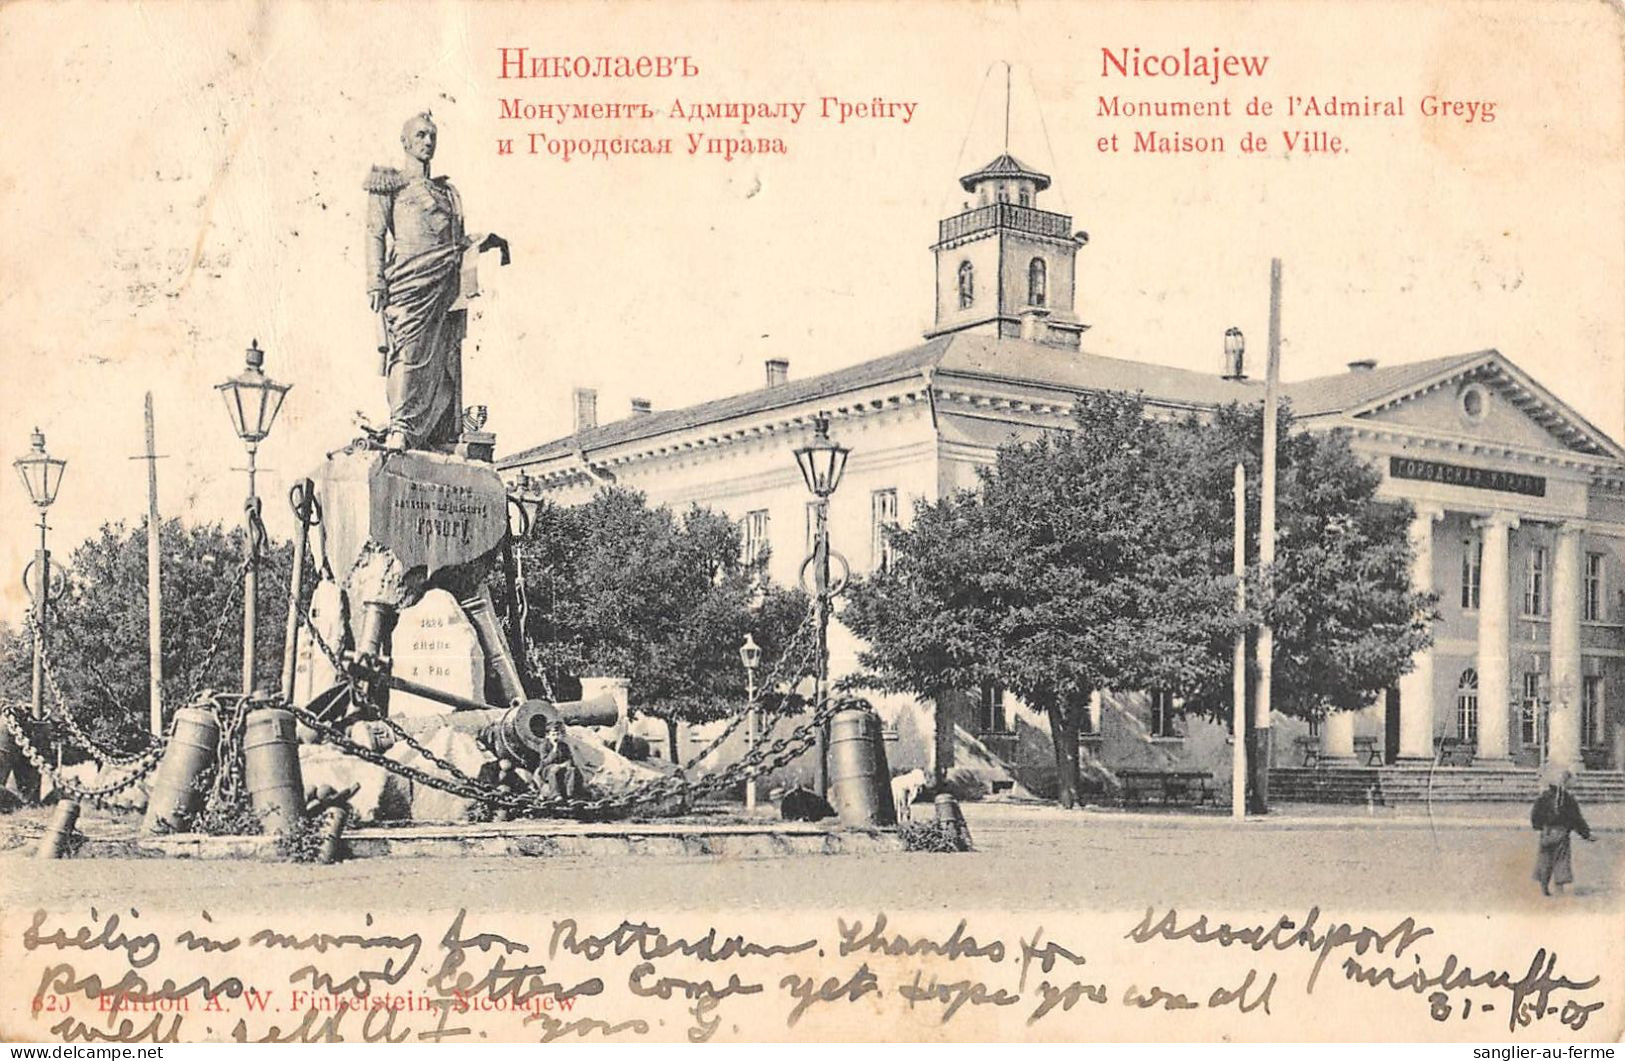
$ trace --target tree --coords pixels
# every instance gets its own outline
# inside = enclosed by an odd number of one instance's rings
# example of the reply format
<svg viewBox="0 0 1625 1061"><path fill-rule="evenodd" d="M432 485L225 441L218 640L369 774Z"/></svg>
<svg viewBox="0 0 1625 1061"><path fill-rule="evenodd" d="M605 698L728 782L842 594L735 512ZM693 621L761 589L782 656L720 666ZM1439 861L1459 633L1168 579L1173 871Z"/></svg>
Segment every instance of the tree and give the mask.
<svg viewBox="0 0 1625 1061"><path fill-rule="evenodd" d="M1436 597L1415 592L1411 584L1410 505L1379 500L1380 472L1352 450L1342 432L1291 431L1291 409L1283 406L1278 423L1277 558L1272 577L1253 580L1248 593L1257 606L1257 617L1273 623L1275 640L1271 708L1290 716L1307 717L1327 711L1365 708L1409 670L1413 656L1430 645ZM1239 459L1247 468L1249 557L1257 561L1260 526L1262 408L1232 405L1217 410L1209 423L1189 418L1178 432L1191 491L1202 494L1203 521L1217 533L1229 534L1232 504L1228 488L1214 486ZM1217 715L1229 710L1228 671L1219 683L1187 693L1187 707Z"/></svg>
<svg viewBox="0 0 1625 1061"><path fill-rule="evenodd" d="M53 609L48 642L49 659L64 701L86 732L112 750L137 748L145 744L150 704L148 644L146 525L129 530L122 522L104 525L97 536L76 547L64 568L67 588ZM242 528L225 529L218 523L190 527L173 518L159 524L163 585L162 617L163 699L171 711L201 689L236 690L241 686L242 600L237 588L246 539ZM273 687L281 671L292 549L285 543L268 545L262 554L259 571L256 669ZM0 631L0 692L25 702L31 694L32 637L26 628ZM48 714L54 705L48 688L45 697ZM309 570L305 582L307 596L314 579Z"/></svg>
<svg viewBox="0 0 1625 1061"><path fill-rule="evenodd" d="M1378 475L1336 435L1281 432L1277 562L1265 593L1255 581L1244 616L1234 610L1232 470L1238 458L1249 468L1249 558L1256 558L1260 412L1236 406L1176 422L1148 418L1139 398L1089 393L1077 401L1077 429L1002 448L976 490L917 507L914 527L894 533L894 567L851 590L843 621L870 645L861 659L876 685L930 697L993 680L1049 716L1063 806L1077 796L1077 728L1091 691L1106 688L1163 690L1183 699L1188 710L1229 715L1234 634L1268 617L1276 629L1275 708L1293 714L1364 705L1408 668L1411 655L1428 643L1433 601L1409 587L1408 506L1377 500Z"/></svg>
<svg viewBox="0 0 1625 1061"><path fill-rule="evenodd" d="M1062 804L1069 807L1077 796L1079 724L1093 691L1107 687L1202 689L1227 662L1212 658L1210 646L1231 635L1238 620L1228 607L1234 584L1224 573L1229 545L1213 540L1194 518L1199 507L1179 480L1174 433L1168 424L1147 418L1142 401L1121 395L1085 394L1075 410L1081 430L1054 433L999 449L994 467L982 470L980 488L917 506L913 526L895 532L893 567L851 588L842 620L870 646L859 657L878 687L934 698L990 680L1003 686L1049 717Z"/></svg>
<svg viewBox="0 0 1625 1061"><path fill-rule="evenodd" d="M697 506L678 516L665 507L651 508L636 491L610 487L578 507L541 503L528 537L517 546L529 608L524 628L534 667L541 668L552 686L563 686L591 673L627 677L631 707L667 722L671 756L676 761L678 722L703 722L730 715L744 703L746 680L737 650L748 631L763 649L763 669L771 668L808 609L804 594L774 587L741 561L739 528L726 516Z"/></svg>

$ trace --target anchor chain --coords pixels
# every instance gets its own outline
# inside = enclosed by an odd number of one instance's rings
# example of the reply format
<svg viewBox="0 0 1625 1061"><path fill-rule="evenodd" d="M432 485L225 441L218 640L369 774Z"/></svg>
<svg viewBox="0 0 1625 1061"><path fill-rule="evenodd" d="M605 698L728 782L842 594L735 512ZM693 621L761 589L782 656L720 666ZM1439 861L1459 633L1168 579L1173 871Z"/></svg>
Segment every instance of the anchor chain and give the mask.
<svg viewBox="0 0 1625 1061"><path fill-rule="evenodd" d="M534 793L515 793L480 782L433 753L385 717L381 720L419 755L451 777L442 777L396 760L356 742L301 705L288 704L296 718L341 751L409 780L462 798L524 815L561 814L574 817L592 817L627 811L638 805L684 796L693 797L721 791L744 781L754 773L770 772L802 755L813 743L818 728L846 701L825 698L807 721L772 743L763 743L726 768L692 782L682 772L651 779L623 793L592 800L575 797L550 797ZM374 707L363 688L318 631L308 611L300 614L300 621L336 672L343 675L354 705ZM748 713L751 702L724 733L690 762L691 767L712 752ZM811 624L812 611L794 636L773 672L774 677L792 658L791 648ZM777 682L764 683L764 690L773 688Z"/></svg>
<svg viewBox="0 0 1625 1061"><path fill-rule="evenodd" d="M112 798L138 784L156 768L162 753L161 748L151 748L130 765L130 773L99 787L86 787L59 773L33 744L19 716L19 707L25 706L7 698L0 698L0 724L10 730L24 756L35 769L58 789L74 799L113 809L140 810L142 804L121 802Z"/></svg>
<svg viewBox="0 0 1625 1061"><path fill-rule="evenodd" d="M59 720L74 744L83 751L100 767L122 767L134 764L162 749L164 739L150 740L147 747L132 753L121 753L110 751L81 727L75 719L59 685L47 643L40 646L42 669L53 704L52 714ZM111 701L116 703L116 698L103 680L97 675ZM37 639L39 634L31 617L27 623Z"/></svg>

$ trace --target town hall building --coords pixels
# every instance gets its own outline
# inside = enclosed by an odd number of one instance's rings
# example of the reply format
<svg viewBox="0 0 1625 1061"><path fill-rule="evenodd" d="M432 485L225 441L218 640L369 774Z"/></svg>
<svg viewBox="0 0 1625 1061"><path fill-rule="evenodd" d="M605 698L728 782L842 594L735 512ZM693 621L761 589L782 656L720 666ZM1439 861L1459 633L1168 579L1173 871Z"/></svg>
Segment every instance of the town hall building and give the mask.
<svg viewBox="0 0 1625 1061"><path fill-rule="evenodd" d="M1356 360L1341 374L1281 385L1299 428L1340 432L1382 472L1381 496L1413 504L1414 583L1440 597L1433 645L1382 700L1364 711L1335 713L1317 724L1277 718L1274 762L1282 768L1356 768L1390 776L1416 766L1483 778L1556 760L1610 775L1625 766L1625 451L1495 349L1390 366ZM811 544L813 505L790 451L811 439L817 416L831 419L830 435L852 450L845 476L830 503L831 544L859 575L889 563L886 528L909 518L915 504L973 486L1001 444L1070 428L1075 397L1086 391L1138 392L1155 412L1182 413L1262 400L1264 386L1236 365L1213 375L1083 352L1075 302L1075 256L1087 237L1073 231L1072 218L1038 205L1051 180L1006 153L960 180L971 201L938 225L934 324L920 345L811 378L793 380L784 361L767 361L762 387L685 408L656 411L640 401L621 419L600 418L592 391L577 390L575 432L498 461L512 493L575 504L609 483L640 490L655 504L710 506L740 522L747 561L761 557L775 582L794 585ZM994 790L1053 788L1054 770L1046 720L993 685L924 703L897 696L874 698L889 727L891 765L969 771ZM1154 690L1098 695L1082 738L1086 773L1107 786L1121 769L1191 766L1212 770L1222 783L1229 759L1227 727L1181 713L1178 701ZM855 671L858 644L837 625L831 635L831 674Z"/></svg>

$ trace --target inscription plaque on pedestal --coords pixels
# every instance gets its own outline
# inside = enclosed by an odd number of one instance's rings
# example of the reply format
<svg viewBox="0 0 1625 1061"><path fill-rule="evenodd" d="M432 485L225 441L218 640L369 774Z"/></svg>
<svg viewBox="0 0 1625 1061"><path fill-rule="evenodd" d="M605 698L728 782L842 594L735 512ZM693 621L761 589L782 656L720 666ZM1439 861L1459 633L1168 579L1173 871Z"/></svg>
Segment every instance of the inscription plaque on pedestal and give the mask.
<svg viewBox="0 0 1625 1061"><path fill-rule="evenodd" d="M417 604L402 610L392 636L393 673L400 677L466 698L484 700L484 658L476 632L453 595L443 590L433 589L426 592ZM389 713L394 718L451 713L452 707L398 690L390 692Z"/></svg>
<svg viewBox="0 0 1625 1061"><path fill-rule="evenodd" d="M312 476L322 508L327 559L342 582L369 542L390 552L404 572L420 568L426 578L440 570L472 562L494 551L507 532L506 490L491 465L475 463L455 457L418 452L364 451L332 455Z"/></svg>

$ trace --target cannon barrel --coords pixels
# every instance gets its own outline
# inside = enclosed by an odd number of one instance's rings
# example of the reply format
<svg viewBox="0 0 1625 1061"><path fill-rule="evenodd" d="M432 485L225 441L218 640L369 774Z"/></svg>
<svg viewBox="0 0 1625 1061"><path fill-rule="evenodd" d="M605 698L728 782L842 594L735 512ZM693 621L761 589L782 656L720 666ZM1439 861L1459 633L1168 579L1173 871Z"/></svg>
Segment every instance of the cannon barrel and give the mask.
<svg viewBox="0 0 1625 1061"><path fill-rule="evenodd" d="M480 734L493 727L507 727L519 747L529 748L538 746L546 737L548 723L555 719L574 726L612 726L619 718L619 708L612 694L606 693L589 699L559 702L534 699L512 708L457 711L440 715L424 715L394 720L401 729L417 737L447 726L461 732Z"/></svg>

